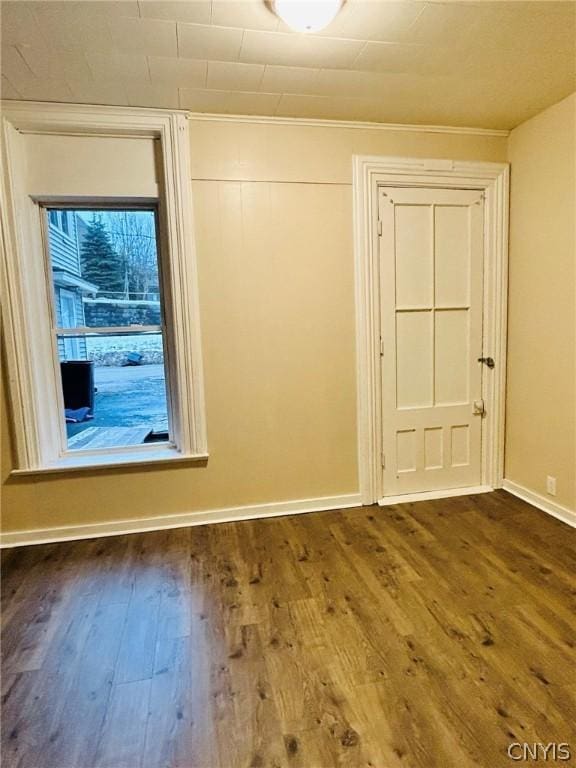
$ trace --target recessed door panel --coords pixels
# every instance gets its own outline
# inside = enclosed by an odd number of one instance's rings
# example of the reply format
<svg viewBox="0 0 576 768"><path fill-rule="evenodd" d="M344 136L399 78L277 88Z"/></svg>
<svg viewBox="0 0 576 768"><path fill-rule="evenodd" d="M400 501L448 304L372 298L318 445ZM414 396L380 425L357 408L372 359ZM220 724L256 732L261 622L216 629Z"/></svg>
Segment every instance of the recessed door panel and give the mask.
<svg viewBox="0 0 576 768"><path fill-rule="evenodd" d="M424 466L426 470L438 469L442 469L444 465L444 448L443 444L444 438L443 434L445 430L441 427L430 427L424 429Z"/></svg>
<svg viewBox="0 0 576 768"><path fill-rule="evenodd" d="M394 211L396 238L395 260L396 272L396 302L398 307L431 307L433 298L433 285L432 220L430 206L398 205Z"/></svg>
<svg viewBox="0 0 576 768"><path fill-rule="evenodd" d="M470 460L470 428L468 424L451 426L451 467L458 467L469 466Z"/></svg>
<svg viewBox="0 0 576 768"><path fill-rule="evenodd" d="M397 312L396 319L396 400L398 408L409 408L431 406L433 399L433 323L432 312L424 311L420 312Z"/></svg>
<svg viewBox="0 0 576 768"><path fill-rule="evenodd" d="M382 429L385 496L480 485L481 480L481 415L473 405L482 395L482 368L477 359L482 353L483 197L480 191L432 189L386 188L380 191L380 217L383 225L380 243L382 363Z"/></svg>
<svg viewBox="0 0 576 768"><path fill-rule="evenodd" d="M396 435L397 461L397 468L399 473L413 472L416 471L417 462L416 453L416 435L415 430L399 430Z"/></svg>
<svg viewBox="0 0 576 768"><path fill-rule="evenodd" d="M469 401L469 367L470 353L469 346L470 342L469 309L452 309L450 310L436 310L434 322L434 354L435 358L434 371L434 405L442 405L461 404Z"/></svg>
<svg viewBox="0 0 576 768"><path fill-rule="evenodd" d="M435 279L434 286L436 306L467 306L470 298L470 260L472 252L470 246L470 212L469 207L434 205L434 265Z"/></svg>

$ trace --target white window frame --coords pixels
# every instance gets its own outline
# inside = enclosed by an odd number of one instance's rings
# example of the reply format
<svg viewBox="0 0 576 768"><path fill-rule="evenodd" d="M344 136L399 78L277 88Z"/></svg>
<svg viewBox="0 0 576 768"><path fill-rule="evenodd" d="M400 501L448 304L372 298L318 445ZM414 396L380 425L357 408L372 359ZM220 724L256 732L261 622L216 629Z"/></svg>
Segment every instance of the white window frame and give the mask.
<svg viewBox="0 0 576 768"><path fill-rule="evenodd" d="M186 112L21 102L3 102L1 130L3 167L0 192L2 236L0 243L2 291L6 299L2 305L9 390L15 447L15 474L94 469L129 464L145 464L170 461L205 461L208 457L202 363L197 274L192 205L189 135ZM170 347L166 362L171 410L171 443L74 455L63 450L58 402L61 383L50 340L51 282L46 272L42 218L45 209L25 191L25 157L19 135L28 133L85 136L143 137L157 140L160 148L162 174L158 207L163 265L165 279L164 304L170 328ZM63 204L67 199L42 197L42 203Z"/></svg>
<svg viewBox="0 0 576 768"><path fill-rule="evenodd" d="M78 197L74 203L67 197L64 208L56 207L55 198L51 198L49 204L43 203L44 197L35 198L40 205L44 229L45 272L49 277L49 291L54 303L51 321L53 351L56 369L61 364L58 349L58 338L63 339L65 348L66 343L91 334L108 335L159 334L162 339L167 400L169 436L168 440L155 442L155 448L162 442L174 445L172 438L174 419L172 413L171 385L169 359L174 345L172 341L172 325L166 305L166 288L170 283L162 250L162 240L159 222L160 211L158 199L124 198L114 201L109 198L104 202L97 198ZM56 209L62 218L61 213L83 209L90 211L147 211L153 215L157 254L158 273L162 297L162 314L161 323L157 325L150 325L95 327L77 323L71 326L56 322L56 287L54 283L49 236L46 232L46 224L49 220L49 209ZM104 453L140 450L148 451L153 450L149 444L121 448L112 446L105 448L83 449L69 448L64 411L64 399L59 376L58 381L59 418L61 438L60 455L76 459L83 454L93 457ZM60 298L65 294L74 297L72 292L60 288ZM62 304L60 310L62 315Z"/></svg>

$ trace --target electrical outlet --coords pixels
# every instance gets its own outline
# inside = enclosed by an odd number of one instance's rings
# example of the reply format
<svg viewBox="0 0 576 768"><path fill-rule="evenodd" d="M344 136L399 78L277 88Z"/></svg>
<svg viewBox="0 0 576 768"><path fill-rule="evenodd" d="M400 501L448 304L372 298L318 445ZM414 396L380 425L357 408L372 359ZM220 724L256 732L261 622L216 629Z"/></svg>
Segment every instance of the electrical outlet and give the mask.
<svg viewBox="0 0 576 768"><path fill-rule="evenodd" d="M554 496L556 495L556 478L551 476L547 476L546 481L546 490L549 495Z"/></svg>

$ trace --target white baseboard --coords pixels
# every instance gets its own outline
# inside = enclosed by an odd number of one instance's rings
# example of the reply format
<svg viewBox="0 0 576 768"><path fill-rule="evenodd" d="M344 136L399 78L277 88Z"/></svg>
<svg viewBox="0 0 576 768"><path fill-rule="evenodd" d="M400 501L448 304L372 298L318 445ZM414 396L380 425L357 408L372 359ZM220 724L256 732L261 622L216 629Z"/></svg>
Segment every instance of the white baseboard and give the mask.
<svg viewBox="0 0 576 768"><path fill-rule="evenodd" d="M0 548L6 548L64 541L96 538L150 531L253 519L357 507L362 505L360 493L303 500L298 500L186 513L182 514L72 526L4 532L0 536Z"/></svg>
<svg viewBox="0 0 576 768"><path fill-rule="evenodd" d="M510 480L504 479L502 486L504 490L545 512L553 516L572 527L576 527L576 511L570 509L554 502L549 499Z"/></svg>
<svg viewBox="0 0 576 768"><path fill-rule="evenodd" d="M389 496L383 498L378 501L379 506L385 506L397 504L440 499L468 495L472 495L490 492L494 489L490 486L477 486L435 491L430 491L408 494Z"/></svg>
<svg viewBox="0 0 576 768"><path fill-rule="evenodd" d="M172 515L71 526L5 532L0 535L0 549L37 544L86 539L150 531L262 518L357 507L362 505L360 493L346 495L227 508ZM576 512L553 502L542 496L509 480L504 480L502 486L505 490L571 526L576 528ZM474 487L391 496L377 501L380 506L492 492L491 486Z"/></svg>

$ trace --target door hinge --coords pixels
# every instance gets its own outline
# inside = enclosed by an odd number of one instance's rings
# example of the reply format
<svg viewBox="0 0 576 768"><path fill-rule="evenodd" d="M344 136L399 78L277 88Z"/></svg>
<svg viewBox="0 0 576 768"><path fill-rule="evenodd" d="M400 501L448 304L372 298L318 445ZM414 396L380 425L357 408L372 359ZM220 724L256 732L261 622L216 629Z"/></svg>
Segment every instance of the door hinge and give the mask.
<svg viewBox="0 0 576 768"><path fill-rule="evenodd" d="M382 357L384 354L384 342L382 336L380 339L380 356Z"/></svg>
<svg viewBox="0 0 576 768"><path fill-rule="evenodd" d="M383 451L381 454L381 465L384 470L386 466L386 464L385 455Z"/></svg>
<svg viewBox="0 0 576 768"><path fill-rule="evenodd" d="M477 361L486 365L489 369L493 369L495 366L495 362L493 358L491 357L478 357Z"/></svg>
<svg viewBox="0 0 576 768"><path fill-rule="evenodd" d="M382 234L382 220L379 219L378 222L377 226L378 228L378 235L381 236Z"/></svg>

